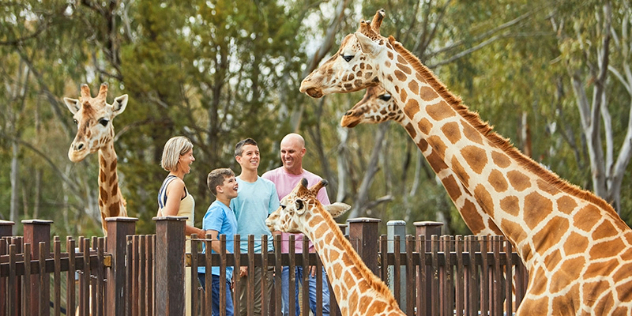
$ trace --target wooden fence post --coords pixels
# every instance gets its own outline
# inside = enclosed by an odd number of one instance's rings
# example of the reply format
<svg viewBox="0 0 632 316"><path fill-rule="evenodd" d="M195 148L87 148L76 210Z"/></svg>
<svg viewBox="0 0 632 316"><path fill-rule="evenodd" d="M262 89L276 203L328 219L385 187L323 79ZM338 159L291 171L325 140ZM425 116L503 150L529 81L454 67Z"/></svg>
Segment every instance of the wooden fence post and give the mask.
<svg viewBox="0 0 632 316"><path fill-rule="evenodd" d="M401 253L406 253L406 222L402 220L392 220L387 222L387 253L395 253L395 236L400 236L399 251ZM399 266L400 286L399 290L395 290L395 284L397 284L394 279L395 275L395 266L388 266L389 275L388 286L392 293L398 293L399 297L396 296L401 310L406 314L407 298L405 294L407 292L406 287L411 284L406 279L406 266Z"/></svg>
<svg viewBox="0 0 632 316"><path fill-rule="evenodd" d="M155 315L162 316L182 316L185 312L185 301L184 282L185 270L184 266L185 246L185 228L187 217L168 216L166 217L154 217L153 219L156 223L156 253L155 258L156 262L155 267L156 278L155 282L156 296L155 295L156 306ZM210 284L207 284L207 291L210 291ZM210 305L206 308L210 309Z"/></svg>
<svg viewBox="0 0 632 316"><path fill-rule="evenodd" d="M125 263L127 236L135 234L135 224L138 218L122 217L109 217L105 219L106 221L108 235L106 241L106 251L112 255L112 261L110 269L106 269L106 288L107 316L125 315L125 305L130 296L129 293L125 293L126 277L126 261Z"/></svg>
<svg viewBox="0 0 632 316"><path fill-rule="evenodd" d="M31 244L32 253L31 254L31 260L39 260L40 256L40 249L39 251L40 242L44 243L44 253L48 259L50 251L50 228L53 221L49 220L23 220L24 236L24 243ZM46 316L50 314L48 306L40 308L39 304L40 302L39 296L40 294L45 297L47 302L49 301L50 293L50 283L49 278L40 278L44 281L40 283L40 279L39 275L32 275L30 281L30 302L29 306L30 312L26 314Z"/></svg>
<svg viewBox="0 0 632 316"><path fill-rule="evenodd" d="M367 267L376 275L378 275L378 235L379 237L378 229L378 225L381 221L380 219L372 218L355 218L351 219L348 219L349 238L353 246L362 260L363 260Z"/></svg>
<svg viewBox="0 0 632 316"><path fill-rule="evenodd" d="M13 221L0 220L0 238L12 236L12 231L14 223ZM7 287L6 282L2 281L0 284L0 312L6 311L8 302L6 301L7 295Z"/></svg>
<svg viewBox="0 0 632 316"><path fill-rule="evenodd" d="M3 237L13 236L12 235L12 229L14 225L14 223L15 222L11 221L0 220L0 238Z"/></svg>
<svg viewBox="0 0 632 316"><path fill-rule="evenodd" d="M440 236L443 223L439 222L425 221L419 222L414 222L416 229L416 239L420 236L424 236L425 242L425 249L431 249L431 243L432 245L431 237L432 235ZM424 307L420 306L416 307L421 310L421 309L425 308L425 314L423 313L421 315L432 315L432 304L429 303L432 302L432 282L427 282L425 289L420 289L417 295L426 295L426 299L427 305ZM430 277L432 274L432 265L426 267L426 276ZM425 258L425 254L421 254L422 261ZM421 277L418 274L417 278Z"/></svg>

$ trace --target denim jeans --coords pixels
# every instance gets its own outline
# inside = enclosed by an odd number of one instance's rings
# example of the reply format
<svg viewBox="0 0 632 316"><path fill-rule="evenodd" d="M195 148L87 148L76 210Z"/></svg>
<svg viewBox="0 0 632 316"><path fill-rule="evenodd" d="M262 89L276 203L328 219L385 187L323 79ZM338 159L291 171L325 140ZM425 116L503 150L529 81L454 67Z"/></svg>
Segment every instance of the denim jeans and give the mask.
<svg viewBox="0 0 632 316"><path fill-rule="evenodd" d="M282 292L283 316L289 316L289 267L285 266L282 271ZM322 308L323 316L329 316L330 312L330 300L329 289L327 281L327 277L323 267L322 276ZM311 311L316 315L317 306L316 295L317 295L316 288L316 276L312 277L309 273L309 298ZM300 304L298 296L299 290L299 283L302 283L303 273L303 267L295 267L295 276L296 280L295 287L295 308L296 316L300 316ZM310 271L304 271L308 273Z"/></svg>
<svg viewBox="0 0 632 316"><path fill-rule="evenodd" d="M219 281L220 277L216 275L212 275L212 299L211 316L220 316L219 309L220 297L219 293L220 289L220 285ZM234 316L234 312L233 301L231 293L231 284L229 280L225 280L226 284L226 316ZM205 274L201 273L197 275L201 285L205 290Z"/></svg>

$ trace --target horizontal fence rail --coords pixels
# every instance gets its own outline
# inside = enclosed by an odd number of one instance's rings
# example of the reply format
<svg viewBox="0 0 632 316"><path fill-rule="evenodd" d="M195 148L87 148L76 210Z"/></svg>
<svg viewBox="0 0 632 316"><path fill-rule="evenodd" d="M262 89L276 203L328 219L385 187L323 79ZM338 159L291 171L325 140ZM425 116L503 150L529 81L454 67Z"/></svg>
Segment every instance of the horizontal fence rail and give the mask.
<svg viewBox="0 0 632 316"><path fill-rule="evenodd" d="M273 289L269 299L261 303L265 315L281 315L281 272L282 267L302 267L306 271L313 265L320 276L322 264L317 254L308 252L308 240L304 240L303 253L294 253L295 236L289 236L290 253L267 252L269 242L280 250L281 236L277 235L272 241L261 235L262 253L254 253L255 236L234 236L234 253L226 252L227 236L221 234L219 240L211 240L209 235L199 238L195 235L185 240L181 218L157 218L157 235L134 235L135 220L122 218L108 222L110 234L107 238L66 238L65 246L57 236L51 241L48 232L27 233L28 229L47 229L40 221L25 230L25 236L0 236L0 314L5 315L144 315L184 315L186 304L193 315L210 315L211 290L204 291L197 280L197 268L218 266L223 278L227 267L233 267L237 275L240 267L246 266L250 272L257 268L274 270ZM402 310L408 315L511 315L523 300L528 278L526 269L510 243L500 236L443 236L423 234L386 236L351 227L348 234L343 227L344 233L368 267L387 284ZM265 278L256 289L253 277L234 279L233 289L238 289L241 282L246 282L248 291L244 302L239 297L239 291L233 292L233 303L236 313L242 305L253 315L252 298L256 291L264 292L267 287ZM295 282L303 282L306 289L309 281L306 272L301 280L291 277L289 281L290 312L294 312ZM300 295L299 305L304 316L309 312L309 295ZM339 315L334 293L330 287L330 315ZM201 253L203 242L209 250L212 243L220 243L220 253ZM322 315L322 289L318 283L316 316ZM190 275L191 281L185 290L193 294L185 301L184 274ZM238 246L243 242L248 245L246 253L241 253ZM185 242L190 243L190 251L185 253ZM212 278L208 273L205 284L210 284ZM223 300L220 306L225 308L225 296L219 295Z"/></svg>

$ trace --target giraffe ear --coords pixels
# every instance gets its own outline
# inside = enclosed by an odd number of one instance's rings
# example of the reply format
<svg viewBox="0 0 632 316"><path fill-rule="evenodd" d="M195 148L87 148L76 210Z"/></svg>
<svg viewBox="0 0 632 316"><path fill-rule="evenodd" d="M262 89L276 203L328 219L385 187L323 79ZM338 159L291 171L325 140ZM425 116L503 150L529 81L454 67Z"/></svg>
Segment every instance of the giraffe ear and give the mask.
<svg viewBox="0 0 632 316"><path fill-rule="evenodd" d="M323 207L330 213L333 218L335 218L343 214L351 208L351 206L347 204L338 202L331 204Z"/></svg>
<svg viewBox="0 0 632 316"><path fill-rule="evenodd" d="M81 106L80 105L79 100L70 98L64 97L64 102L68 109L74 114L75 114L79 111Z"/></svg>
<svg viewBox="0 0 632 316"><path fill-rule="evenodd" d="M375 56L379 54L384 48L383 47L379 45L361 32L356 32L355 35L360 45L362 52L371 56Z"/></svg>
<svg viewBox="0 0 632 316"><path fill-rule="evenodd" d="M117 115L121 113L125 110L128 100L128 95L126 94L115 98L113 105L112 103L112 105L114 114Z"/></svg>

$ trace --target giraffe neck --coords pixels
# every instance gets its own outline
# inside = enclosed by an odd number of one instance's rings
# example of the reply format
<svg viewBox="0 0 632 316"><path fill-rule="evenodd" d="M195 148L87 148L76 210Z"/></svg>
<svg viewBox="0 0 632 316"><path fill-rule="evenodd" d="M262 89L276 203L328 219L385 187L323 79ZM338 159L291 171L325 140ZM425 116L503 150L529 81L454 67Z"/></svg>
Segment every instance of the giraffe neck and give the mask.
<svg viewBox="0 0 632 316"><path fill-rule="evenodd" d="M117 162L117 156L112 143L109 143L98 151L99 161L99 176L98 180L99 190L99 206L102 218L102 226L104 233L107 233L105 218L108 217L112 217L127 216L123 198L119 189L118 183Z"/></svg>
<svg viewBox="0 0 632 316"><path fill-rule="evenodd" d="M448 168L446 163L427 142L423 134L420 134L415 129L410 118L405 116L403 120L397 123L403 126L410 136L415 142L417 146L446 189L450 197L461 216L464 221L473 234L481 236L498 235L502 235L503 233L492 220L490 216L483 210L474 197L463 185L458 179L452 169ZM416 136L420 135L420 140Z"/></svg>
<svg viewBox="0 0 632 316"><path fill-rule="evenodd" d="M396 42L391 40L394 57L390 67L383 67L381 77L384 86L404 107L404 114L411 121L405 127L423 152L432 150L426 159L437 162L433 167L439 176L442 172L451 173L467 192L471 193L484 213L486 213L515 246L529 268L534 258L539 260L555 251L558 246L552 245L552 241L570 237L569 229L578 213L586 213L589 208L599 218L605 218L620 230L625 232L627 227L608 204L590 193L568 184L518 151L504 139L491 131L491 127L481 121L475 113L471 112L435 78L433 74Z"/></svg>
<svg viewBox="0 0 632 316"><path fill-rule="evenodd" d="M341 315L403 315L394 298L385 284L371 272L357 254L350 243L342 234L335 222L329 214L319 213L314 212L304 226L303 232L313 243L326 270L332 288L341 311Z"/></svg>

